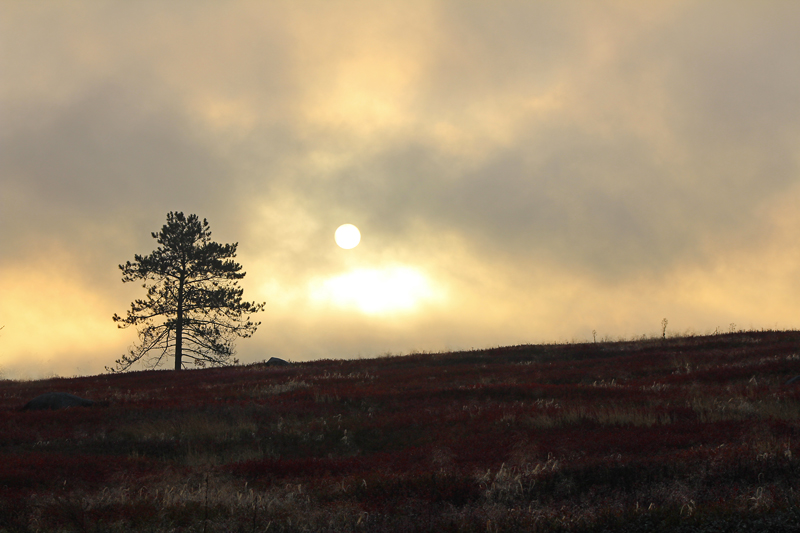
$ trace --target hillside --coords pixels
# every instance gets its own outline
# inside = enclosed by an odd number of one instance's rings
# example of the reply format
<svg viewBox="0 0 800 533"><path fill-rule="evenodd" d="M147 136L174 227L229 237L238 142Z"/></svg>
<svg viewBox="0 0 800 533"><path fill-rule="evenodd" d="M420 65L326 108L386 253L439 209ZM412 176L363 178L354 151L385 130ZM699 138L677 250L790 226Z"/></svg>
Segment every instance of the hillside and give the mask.
<svg viewBox="0 0 800 533"><path fill-rule="evenodd" d="M785 384L800 373L800 331L765 331L624 342L518 346L455 353L419 354L344 361L323 360L286 367L255 365L188 371L149 371L65 379L0 383L0 531L720 531L733 530L788 531L800 526L800 384ZM54 411L21 411L27 400L48 391L63 391L97 402L93 406Z"/></svg>

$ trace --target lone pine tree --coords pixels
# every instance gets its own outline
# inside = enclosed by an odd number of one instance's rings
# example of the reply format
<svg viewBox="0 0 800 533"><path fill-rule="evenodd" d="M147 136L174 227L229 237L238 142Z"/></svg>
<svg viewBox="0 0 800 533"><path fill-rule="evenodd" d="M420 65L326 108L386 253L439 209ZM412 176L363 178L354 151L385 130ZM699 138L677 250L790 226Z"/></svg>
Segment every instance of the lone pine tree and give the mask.
<svg viewBox="0 0 800 533"><path fill-rule="evenodd" d="M134 300L125 318L115 314L113 319L121 329L137 325L139 342L116 362L115 368L105 367L110 372L124 371L147 355L146 363L152 368L158 367L169 354L174 354L175 371L185 367L184 359L189 359L196 366L235 364L233 338L238 337L250 337L261 323L250 321L249 315L263 310L265 304L242 301L243 289L238 286L238 280L244 278L241 265L233 261L238 243L222 244L211 241L211 233L207 220L200 221L196 215L170 212L160 232L151 234L160 246L148 256L134 255L134 261L120 265L123 282L142 281L147 293L145 298Z"/></svg>

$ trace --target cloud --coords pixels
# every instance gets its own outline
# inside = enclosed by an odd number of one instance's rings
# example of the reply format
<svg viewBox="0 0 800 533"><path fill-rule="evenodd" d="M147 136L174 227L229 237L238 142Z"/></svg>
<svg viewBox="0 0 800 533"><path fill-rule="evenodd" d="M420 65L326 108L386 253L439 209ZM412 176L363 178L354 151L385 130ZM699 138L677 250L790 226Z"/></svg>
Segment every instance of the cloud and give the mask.
<svg viewBox="0 0 800 533"><path fill-rule="evenodd" d="M800 68L797 63L799 8L787 2L673 2L640 6L625 2L577 3L422 1L402 5L343 1L250 3L75 3L41 8L18 3L0 5L0 65L5 77L0 89L0 238L2 279L16 279L26 267L37 277L14 282L16 287L75 285L75 295L53 290L53 309L66 308L68 299L95 302L81 314L120 312L135 293L120 285L117 264L150 250L167 211L193 212L208 219L216 240L238 243L248 298L271 304L257 336L241 344L243 359L269 351L293 358L583 338L596 328L628 335L657 329L665 313L676 327L712 328L731 321L772 324L799 311L784 295L792 293L798 233L789 222L797 201ZM312 296L314 283L329 288L357 272L387 273L393 269L417 272L442 299L400 319L361 312L358 305L317 305ZM50 309L17 297L0 309L6 316L25 306L26 324L9 322L0 339L18 354L48 351L25 337ZM345 221L361 227L364 241L348 255L333 244L333 230ZM65 320L51 337L55 345L75 323ZM44 267L57 261L66 271Z"/></svg>

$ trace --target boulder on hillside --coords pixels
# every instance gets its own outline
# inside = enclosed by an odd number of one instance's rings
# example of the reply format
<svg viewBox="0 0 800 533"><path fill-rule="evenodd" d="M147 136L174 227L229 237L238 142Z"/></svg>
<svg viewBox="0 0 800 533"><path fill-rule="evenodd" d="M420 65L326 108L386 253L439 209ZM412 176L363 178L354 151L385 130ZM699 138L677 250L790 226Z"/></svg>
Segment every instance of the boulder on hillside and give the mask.
<svg viewBox="0 0 800 533"><path fill-rule="evenodd" d="M271 357L266 363L267 366L292 366L292 363L276 357Z"/></svg>
<svg viewBox="0 0 800 533"><path fill-rule="evenodd" d="M71 407L87 407L93 405L93 401L81 398L72 394L61 392L49 392L36 397L27 403L22 409L25 410L52 410L63 409Z"/></svg>

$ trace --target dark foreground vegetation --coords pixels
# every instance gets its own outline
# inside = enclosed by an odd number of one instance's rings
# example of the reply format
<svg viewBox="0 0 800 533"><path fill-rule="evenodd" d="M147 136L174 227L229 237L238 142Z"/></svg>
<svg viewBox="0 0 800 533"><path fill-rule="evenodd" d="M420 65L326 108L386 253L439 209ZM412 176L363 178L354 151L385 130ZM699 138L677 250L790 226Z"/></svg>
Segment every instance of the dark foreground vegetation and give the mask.
<svg viewBox="0 0 800 533"><path fill-rule="evenodd" d="M157 371L26 382L0 381L0 531L584 531L797 531L800 527L800 383L785 384L800 372L800 332L757 332L625 342L527 346L349 361L318 361L287 367L259 365L188 371ZM62 391L95 401L94 405L54 411L20 411L28 400L48 391Z"/></svg>

